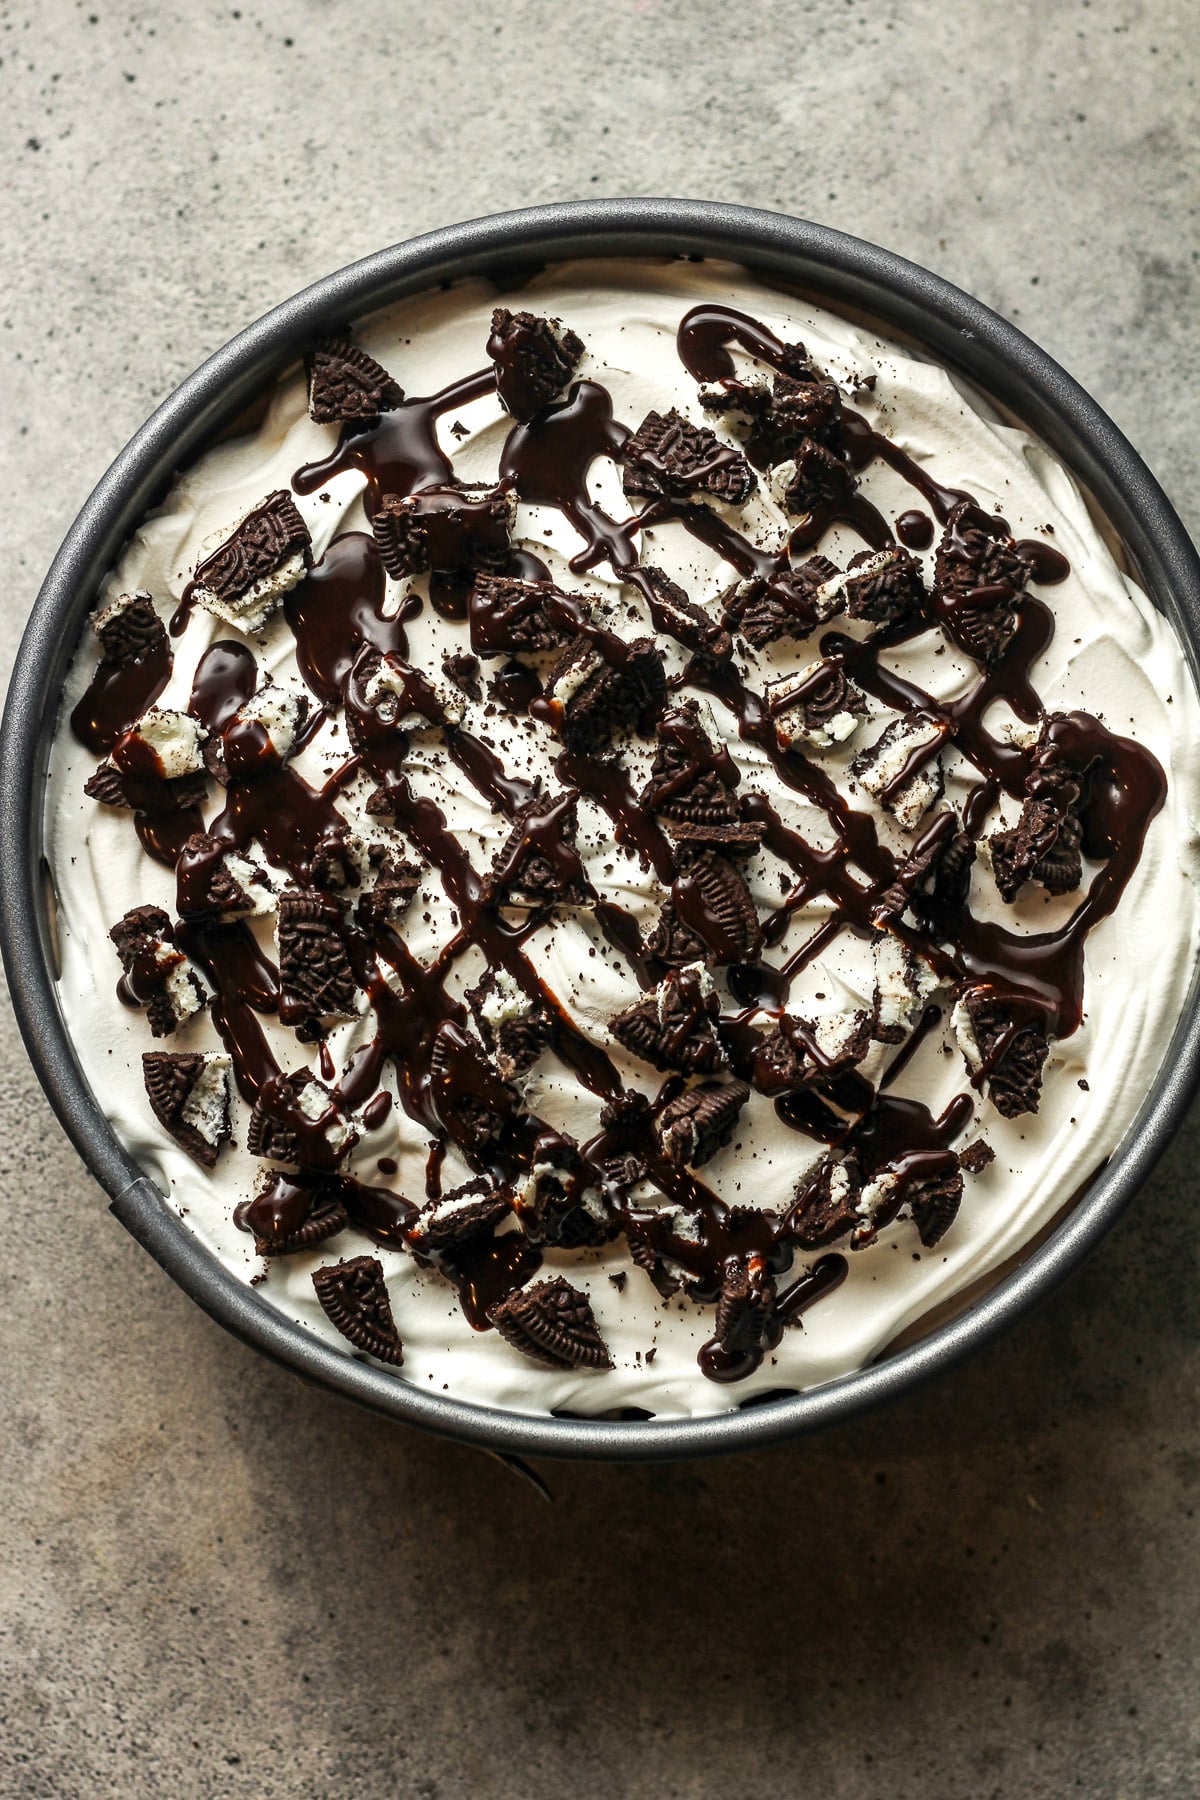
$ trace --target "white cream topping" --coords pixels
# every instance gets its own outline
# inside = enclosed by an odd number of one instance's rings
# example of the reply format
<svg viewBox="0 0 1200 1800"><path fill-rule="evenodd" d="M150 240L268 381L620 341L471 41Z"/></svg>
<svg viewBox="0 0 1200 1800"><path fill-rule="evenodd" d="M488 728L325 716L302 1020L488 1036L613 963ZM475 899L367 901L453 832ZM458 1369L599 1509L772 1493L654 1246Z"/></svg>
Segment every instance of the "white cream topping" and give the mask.
<svg viewBox="0 0 1200 1800"><path fill-rule="evenodd" d="M703 299L733 304L808 349L836 382L877 377L853 404L942 483L966 488L1024 537L1045 536L1071 560L1071 578L1040 593L1055 615L1056 634L1032 676L1047 709L1085 708L1154 751L1171 785L1120 908L1087 939L1083 1027L1052 1047L1038 1115L1004 1121L981 1099L967 1136L985 1134L997 1158L967 1185L959 1216L933 1251L922 1251L911 1221L899 1219L850 1260L847 1280L792 1328L756 1374L734 1387L707 1382L695 1363L714 1316L680 1295L664 1303L619 1245L581 1255L548 1252L542 1269L586 1290L615 1366L611 1372L541 1370L495 1334L472 1331L448 1285L400 1252L377 1248L406 1350L402 1379L474 1402L534 1412L640 1405L664 1416L721 1411L764 1389L811 1386L862 1366L926 1314L1013 1257L1115 1149L1154 1078L1189 986L1198 942L1200 707L1172 630L1118 567L1069 476L1038 442L1004 424L939 369L808 303L760 288L723 264L650 262L550 268L512 304L561 317L588 345L579 373L605 382L618 419L635 427L651 407L710 424L673 344L681 314ZM128 814L98 806L81 792L96 763L65 730L65 710L48 783L48 846L59 898L63 1004L86 1072L121 1138L215 1256L246 1281L264 1267L231 1217L269 1166L245 1153L246 1102L234 1096L234 1139L211 1174L199 1169L156 1125L141 1083L141 1052L152 1046L144 1019L119 1004L109 926L136 904L174 905L173 877L143 854ZM167 619L202 555L297 469L332 450L337 428L310 422L300 374L280 386L256 435L219 446L186 473L125 550L105 597L147 589ZM473 282L376 315L355 336L411 392L430 393L484 363L493 291ZM526 950L575 1022L608 1048L626 1083L653 1094L661 1078L607 1040L607 1021L639 996L633 977L582 908L536 930ZM705 1166L704 1177L730 1204L784 1208L824 1148L781 1125L771 1104L753 1095L730 1145ZM299 686L292 634L274 606L302 569L285 568L235 620L193 613L159 708L183 712L200 655L233 627L266 633L252 644L265 676L291 691ZM436 800L482 870L510 829L419 733L407 762L415 791ZM871 1007L875 981L870 948L844 931L795 983L790 1010L804 1017ZM514 534L548 562L559 585L609 595L626 636L651 630L605 565L577 578L566 566L581 540L556 511L520 505ZM662 893L634 856L614 846L608 820L582 800L579 843L590 879L649 928ZM257 1292L331 1344L347 1348L315 1302L313 1269L372 1247L350 1231L308 1253L273 1262ZM429 1140L399 1103L395 1101L382 1127L362 1132L346 1167L378 1186L380 1156L399 1165L392 1184L419 1201ZM676 527L645 532L641 554L710 610L731 583L729 567ZM491 482L509 422L491 397L445 415L440 433L462 479ZM923 1041L895 1088L939 1112L969 1084L949 1019ZM524 1081L527 1105L581 1142L596 1130L597 1103L548 1052ZM971 909L1017 930L1050 931L1070 917L1078 896L1055 900L1029 886L1006 908L980 859L972 873ZM943 702L965 691L975 667L931 633L891 652L890 667ZM555 745L532 721L488 720L484 707L456 698L468 730L491 730L507 769L526 778L550 771ZM298 503L320 556L337 532L364 528L361 475L349 471ZM454 932L451 904L430 872L401 926L413 952L427 963ZM747 684L758 689L814 660L817 638L744 655ZM464 637L427 607L409 628L412 661L429 673ZM898 474L878 462L863 471L862 492L891 519L919 502ZM770 766L718 703L715 715L747 787L775 787ZM328 722L296 760L314 785L348 753L343 726ZM736 518L752 538L773 544L791 524L761 488ZM760 914L779 903L782 865L764 851L745 864ZM776 798L781 817L819 847L833 840L823 815L789 793ZM616 518L629 515L616 467L602 458L589 474L592 499ZM316 1067L316 1053L271 1019L263 1022L282 1068ZM328 1044L339 1069L372 1032L370 1013L336 1027ZM777 961L827 920L831 903L818 896L796 914ZM68 711L95 669L99 646L87 632L66 684ZM961 805L972 774L952 749L944 753L947 801ZM849 746L835 745L821 761L853 805ZM818 548L841 565L863 547L851 531L835 527ZM178 1031L171 1048L210 1050L213 1030L204 1016ZM362 812L367 787L347 797L347 821L367 840L387 835ZM861 1069L874 1081L896 1051L874 1043ZM466 957L450 982L455 992L475 984L483 964ZM915 1017L889 972L888 1013ZM451 1152L443 1176L448 1189L471 1174ZM639 786L651 748L636 744L628 759ZM912 839L885 817L880 834L898 850ZM871 740L893 717L872 706ZM664 640L669 673L683 661Z"/></svg>

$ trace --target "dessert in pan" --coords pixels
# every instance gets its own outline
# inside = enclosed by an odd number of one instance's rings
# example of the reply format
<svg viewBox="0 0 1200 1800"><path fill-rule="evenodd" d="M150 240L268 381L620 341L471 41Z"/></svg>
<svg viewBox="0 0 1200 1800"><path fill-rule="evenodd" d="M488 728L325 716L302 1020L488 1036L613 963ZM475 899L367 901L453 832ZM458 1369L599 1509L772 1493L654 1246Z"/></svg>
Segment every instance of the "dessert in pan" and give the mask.
<svg viewBox="0 0 1200 1800"><path fill-rule="evenodd" d="M292 1318L441 1392L524 1411L704 1413L848 1372L1027 1245L1113 1149L1136 1112L1182 1007L1195 954L1196 700L1180 645L1118 566L1064 469L921 356L718 263L565 264L504 295L472 282L407 302L319 345L272 396L257 432L207 452L120 558L76 659L53 758L51 840L63 952L62 1001L92 1085L126 1143L212 1250Z"/></svg>

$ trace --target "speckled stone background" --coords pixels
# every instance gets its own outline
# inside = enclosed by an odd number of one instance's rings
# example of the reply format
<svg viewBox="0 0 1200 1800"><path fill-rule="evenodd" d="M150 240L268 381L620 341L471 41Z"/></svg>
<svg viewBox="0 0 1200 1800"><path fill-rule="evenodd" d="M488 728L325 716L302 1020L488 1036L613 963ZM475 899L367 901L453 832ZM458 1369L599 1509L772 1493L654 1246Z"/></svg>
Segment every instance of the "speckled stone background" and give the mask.
<svg viewBox="0 0 1200 1800"><path fill-rule="evenodd" d="M412 1796L424 1800L804 1793L848 1800L1191 1796L1200 1791L1197 1691L1197 1337L1195 1124L1119 1230L1066 1291L992 1352L885 1416L758 1458L650 1469L545 1466L554 1504L486 1457L369 1418L265 1365L207 1321L112 1223L44 1104L7 1014L0 1048L3 1528L0 1532L0 1790L7 1796ZM697 194L794 211L885 243L959 282L1031 332L1096 394L1137 443L1194 528L1198 522L1197 242L1200 171L1194 4L1174 0L786 0L609 0L438 0L276 0L272 5L29 0L0 8L1 660L6 671L44 567L87 491L153 404L240 325L315 276L415 230L529 201L608 193Z"/></svg>

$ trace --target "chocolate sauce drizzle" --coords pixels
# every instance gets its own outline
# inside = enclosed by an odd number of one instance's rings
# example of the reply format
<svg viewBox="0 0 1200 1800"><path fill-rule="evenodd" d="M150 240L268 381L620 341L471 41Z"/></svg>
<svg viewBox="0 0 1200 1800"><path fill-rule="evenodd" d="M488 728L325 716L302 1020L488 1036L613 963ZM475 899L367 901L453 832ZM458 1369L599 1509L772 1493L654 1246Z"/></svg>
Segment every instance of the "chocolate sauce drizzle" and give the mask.
<svg viewBox="0 0 1200 1800"><path fill-rule="evenodd" d="M334 1115L376 1124L390 1097L380 1085L390 1066L401 1106L432 1138L425 1193L436 1200L447 1145L483 1180L516 1195L536 1165L556 1168L567 1206L601 1195L593 1242L622 1235L643 1267L675 1270L694 1299L716 1301L729 1259L757 1259L773 1283L788 1275L794 1256L790 1215L728 1206L699 1176L663 1155L653 1117L683 1084L673 1076L653 1104L626 1092L608 1054L581 1032L537 973L524 948L537 916L505 908L503 886L528 852L547 861L564 892L587 886L563 813L585 794L611 819L616 842L654 871L689 927L724 961L726 924L707 914L679 849L635 793L618 760L564 749L555 765L562 801L543 807L532 785L508 774L496 752L447 713L434 685L409 662L406 624L421 600L386 614L384 572L373 537L343 533L284 602L300 671L317 704L306 731L341 709L355 753L317 790L275 755L263 726L235 718L259 681L253 652L229 640L213 645L198 666L189 709L222 743L228 780L223 809L206 828L197 808L172 808L152 769L141 769L135 822L149 853L177 871L179 941L213 985L212 1016L247 1101L267 1101L297 1134L302 1168L243 1210L239 1221L268 1240L302 1226L315 1178L377 1244L405 1245L417 1207L388 1188L367 1187L329 1170L326 1129ZM681 681L728 707L741 739L764 753L780 783L824 814L835 840L820 850L786 824L764 794L741 795L741 812L793 876L784 901L761 922L766 948L779 944L795 911L821 894L833 901L831 918L784 962L734 963L726 977L739 1011L721 1016L716 1031L732 1072L750 1081L763 1010L806 1032L784 1012L792 979L841 931L876 936L878 904L899 870L869 813L851 807L816 761L779 743L770 703L741 680L722 632L673 608L638 555L641 531L673 524L715 550L741 578L786 574L837 523L854 530L867 548L926 547L966 494L942 486L856 412L843 408L842 456L851 479L879 458L903 477L920 503L891 523L847 480L841 495L796 524L779 548L761 549L708 506L659 499L628 519L611 519L589 496L587 474L598 457L620 458L631 429L615 419L607 389L589 378L509 432L499 468L523 502L557 509L582 539L570 567L581 574L605 564L642 597L657 633L671 635L692 655ZM415 960L397 927L350 903L344 942L376 1029L337 1077L321 1045L331 1107L314 1121L294 1103L260 1021L278 1009L279 975L247 924L207 913L201 897L220 857L258 843L270 864L309 887L342 855L349 902L358 876L344 863L348 831L337 797L362 772L377 785L372 808L392 819L442 885L458 914L457 930L428 968ZM975 918L965 903L933 902L927 930L891 925L946 981L985 980L1062 1037L1080 1024L1084 939L1118 903L1166 790L1162 771L1148 752L1079 712L1050 728L1071 763L1091 766L1084 853L1101 865L1065 926L1033 937ZM949 617L880 627L864 642L830 630L819 645L861 689L896 712L919 711L939 728L891 785L907 780L944 745L953 745L980 773L963 825L976 838L998 793L1021 795L1033 755L987 731L985 713L1000 698L1025 722L1045 717L1030 672L1053 636L1053 616L1042 600L1023 594L1012 639L959 700L943 704L885 667L885 653ZM892 1089L940 1013L931 1007L875 1089L859 1074L831 1075L823 1095L788 1093L775 1103L781 1120L805 1137L854 1154L866 1178L886 1167L899 1177L883 1224L901 1208L906 1182L945 1170L974 1107L960 1094L940 1118ZM490 1065L445 979L472 946L550 1017L549 1049L603 1105L605 1122L590 1142L576 1147L529 1111ZM491 367L345 431L331 455L296 472L293 490L307 495L349 469L364 475L369 519L383 500L454 483L453 461L437 438L442 416L496 391ZM407 718L440 731L447 757L517 834L504 867L488 878L475 869L435 801L415 794L405 772L406 720L386 727L366 700L369 675L381 655L402 684ZM498 1230L431 1259L456 1288L470 1323L486 1330L491 1309L535 1273L542 1253L524 1233ZM701 305L681 321L677 353L699 383L732 381L731 344L785 374L788 348L759 322L726 306ZM712 1380L741 1380L776 1344L784 1326L846 1278L846 1258L829 1253L776 1289L769 1325L755 1349L706 1344L699 1365ZM88 747L137 760L124 733L160 689L152 669L94 681L71 724ZM594 920L646 990L661 980L667 967L645 952L634 919L604 895L588 894ZM526 664L507 665L489 687L492 702L555 728L561 711ZM620 669L630 647L596 620L583 596L551 595L547 616ZM678 680L666 703L696 775L712 764L733 789L738 774L725 748L711 749L678 710ZM445 617L467 619L470 581L433 575L430 600ZM1018 547L1042 585L1064 579L1069 565L1055 549L1033 540ZM469 629L476 650L503 641L501 621L471 595ZM549 572L530 551L514 551L507 574L545 581ZM636 1203L631 1190L644 1177L669 1204Z"/></svg>

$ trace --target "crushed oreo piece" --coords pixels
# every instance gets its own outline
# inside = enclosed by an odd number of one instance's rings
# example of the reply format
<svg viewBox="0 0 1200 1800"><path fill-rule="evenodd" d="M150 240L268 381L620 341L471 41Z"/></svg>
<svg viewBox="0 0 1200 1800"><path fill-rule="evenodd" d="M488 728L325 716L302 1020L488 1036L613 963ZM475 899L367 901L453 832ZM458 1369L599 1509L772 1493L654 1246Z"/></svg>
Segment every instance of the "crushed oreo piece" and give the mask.
<svg viewBox="0 0 1200 1800"><path fill-rule="evenodd" d="M296 1165L324 1167L340 1160L357 1142L357 1132L347 1125L338 1113L333 1095L304 1068L269 1080L256 1097L247 1125L246 1147L251 1156Z"/></svg>
<svg viewBox="0 0 1200 1800"><path fill-rule="evenodd" d="M871 1036L878 1041L891 1044L901 1043L915 1026L930 995L937 984L937 979L930 967L906 942L884 931L873 942L874 987L871 1020Z"/></svg>
<svg viewBox="0 0 1200 1800"><path fill-rule="evenodd" d="M420 1211L405 1233L407 1240L418 1253L435 1254L454 1251L491 1233L512 1211L511 1196L482 1178L477 1178L446 1194L430 1200Z"/></svg>
<svg viewBox="0 0 1200 1800"><path fill-rule="evenodd" d="M1029 776L1025 780L1021 814L1015 829L994 833L987 842L992 868L1001 897L1011 904L1026 881L1034 881L1055 897L1077 890L1082 879L1083 825L1081 815L1086 777L1067 765L1051 734L1059 714L1044 721Z"/></svg>
<svg viewBox="0 0 1200 1800"><path fill-rule="evenodd" d="M792 517L805 517L824 510L843 506L848 500L856 484L846 464L830 449L811 439L804 439L792 455L773 469L770 482L771 496Z"/></svg>
<svg viewBox="0 0 1200 1800"><path fill-rule="evenodd" d="M482 701L483 695L480 677L480 663L476 656L464 653L448 653L443 657L441 665L443 674L469 699L477 703Z"/></svg>
<svg viewBox="0 0 1200 1800"><path fill-rule="evenodd" d="M986 988L965 986L959 990L950 1021L975 1086L987 1095L1003 1118L1011 1118L1037 1111L1040 1100L1043 1069L1049 1050L1049 1039L1037 1010Z"/></svg>
<svg viewBox="0 0 1200 1800"><path fill-rule="evenodd" d="M647 732L666 699L666 678L661 654L652 638L635 639L625 646L625 660L610 665L589 638L580 635L567 647L547 678L546 695L561 708L558 724L559 735L568 751L590 755L604 748L619 729Z"/></svg>
<svg viewBox="0 0 1200 1800"><path fill-rule="evenodd" d="M754 962L762 949L762 933L754 902L739 868L725 856L709 849L687 856L672 886L672 904L677 918L704 943L704 959L713 966Z"/></svg>
<svg viewBox="0 0 1200 1800"><path fill-rule="evenodd" d="M877 552L865 551L852 558L842 579L846 610L850 617L884 625L912 622L925 616L927 601L920 563L902 546L895 546Z"/></svg>
<svg viewBox="0 0 1200 1800"><path fill-rule="evenodd" d="M91 619L92 629L100 641L102 663L124 667L140 662L153 653L168 648L168 636L148 591L119 594L99 609Z"/></svg>
<svg viewBox="0 0 1200 1800"><path fill-rule="evenodd" d="M679 969L689 963L706 961L709 949L700 937L680 920L672 901L668 898L662 904L657 920L645 937L644 948L647 955Z"/></svg>
<svg viewBox="0 0 1200 1800"><path fill-rule="evenodd" d="M968 1173L977 1174L995 1160L995 1151L984 1139L978 1138L959 1153L959 1166Z"/></svg>
<svg viewBox="0 0 1200 1800"><path fill-rule="evenodd" d="M266 867L206 832L192 833L184 843L176 865L178 904L181 916L189 918L208 913L250 917L268 915L276 905L275 889Z"/></svg>
<svg viewBox="0 0 1200 1800"><path fill-rule="evenodd" d="M309 416L317 423L341 423L370 420L403 404L404 391L378 362L349 339L329 338L319 343L306 359Z"/></svg>
<svg viewBox="0 0 1200 1800"><path fill-rule="evenodd" d="M412 902L425 872L424 867L399 856L382 843L373 843L368 847L367 858L373 884L359 898L357 909L359 923L368 929L397 923Z"/></svg>
<svg viewBox="0 0 1200 1800"><path fill-rule="evenodd" d="M496 1072L490 1068L477 1043L457 1024L447 1021L440 1025L434 1037L430 1061L432 1098L442 1125L456 1143L470 1152L479 1153L498 1142L514 1109L514 1097Z"/></svg>
<svg viewBox="0 0 1200 1800"><path fill-rule="evenodd" d="M807 1088L818 1088L857 1066L869 1053L871 1038L870 1017L864 1009L827 1012L812 1022L784 1014L755 1050L751 1059L751 1079L758 1092L775 1098Z"/></svg>
<svg viewBox="0 0 1200 1800"><path fill-rule="evenodd" d="M827 558L819 555L798 566L763 577L751 577L737 582L725 600L725 625L739 633L753 649L761 649L783 638L803 639L842 608L845 601L840 589L833 586L841 571Z"/></svg>
<svg viewBox="0 0 1200 1800"><path fill-rule="evenodd" d="M503 481L494 487L454 482L421 490L411 495L384 495L371 522L385 570L397 580L432 570L447 573L499 568L510 554L510 534L516 511L516 493L511 484Z"/></svg>
<svg viewBox="0 0 1200 1800"><path fill-rule="evenodd" d="M578 795L542 794L519 809L509 835L497 853L485 886L489 898L498 905L539 907L583 905L590 895L576 843Z"/></svg>
<svg viewBox="0 0 1200 1800"><path fill-rule="evenodd" d="M1029 579L1030 566L1000 523L966 499L952 509L935 557L934 596L940 620L956 643L984 667L998 661L1016 631L1018 621L1017 602Z"/></svg>
<svg viewBox="0 0 1200 1800"><path fill-rule="evenodd" d="M289 491L277 490L246 515L216 550L200 563L187 590L189 597L220 618L246 632L257 632L281 603L286 594L302 580L311 565L311 537Z"/></svg>
<svg viewBox="0 0 1200 1800"><path fill-rule="evenodd" d="M526 422L556 399L567 384L586 347L580 337L557 322L523 310L514 313L504 308L494 309L486 352L495 365L497 391L506 410L519 421Z"/></svg>
<svg viewBox="0 0 1200 1800"><path fill-rule="evenodd" d="M649 777L640 796L641 805L655 814L678 841L695 846L713 845L733 852L758 848L763 827L744 818L737 793L738 771L725 747L714 742L717 729L710 710L692 697L671 706L658 721L656 750Z"/></svg>
<svg viewBox="0 0 1200 1800"><path fill-rule="evenodd" d="M534 1361L553 1368L610 1369L613 1361L601 1336L588 1297L560 1277L515 1292L491 1311L490 1317L497 1330L512 1346Z"/></svg>
<svg viewBox="0 0 1200 1800"><path fill-rule="evenodd" d="M403 1344L393 1317L382 1265L377 1257L364 1255L319 1268L312 1275L313 1286L323 1311L341 1335L358 1349L387 1364L399 1367L403 1361Z"/></svg>
<svg viewBox="0 0 1200 1800"><path fill-rule="evenodd" d="M910 1176L905 1185L904 1194L924 1248L933 1248L945 1234L957 1216L963 1193L963 1180L959 1160L952 1152L947 1154L945 1167L935 1172Z"/></svg>
<svg viewBox="0 0 1200 1800"><path fill-rule="evenodd" d="M601 1245L615 1237L619 1226L574 1143L556 1134L551 1142L537 1146L532 1167L514 1188L514 1208L531 1240L555 1248L573 1250Z"/></svg>
<svg viewBox="0 0 1200 1800"><path fill-rule="evenodd" d="M550 1040L552 1029L551 1015L544 1006L534 1004L506 969L489 967L480 982L465 994L485 1045L494 1057L497 1070L503 1080L510 1081L527 1072L536 1062Z"/></svg>
<svg viewBox="0 0 1200 1800"><path fill-rule="evenodd" d="M278 1257L310 1251L347 1228L350 1219L338 1181L310 1173L290 1174L273 1170L251 1202L235 1210L235 1224L254 1234L256 1254L263 1257Z"/></svg>
<svg viewBox="0 0 1200 1800"><path fill-rule="evenodd" d="M282 1024L303 1028L357 1016L358 987L344 942L345 904L330 894L315 890L284 893L279 899L277 932L279 951L279 1019Z"/></svg>
<svg viewBox="0 0 1200 1800"><path fill-rule="evenodd" d="M945 724L916 709L891 722L872 746L856 755L850 766L852 775L905 830L914 830L928 809L940 799L945 786L941 757L937 752L945 736Z"/></svg>
<svg viewBox="0 0 1200 1800"><path fill-rule="evenodd" d="M83 791L85 795L104 805L120 809L129 809L132 803L126 794L125 786L119 773L111 762L103 761L84 784Z"/></svg>
<svg viewBox="0 0 1200 1800"><path fill-rule="evenodd" d="M736 1081L725 1084L704 1083L675 1098L657 1115L656 1126L663 1151L669 1161L679 1166L702 1166L731 1141L742 1108L750 1095L750 1088L743 1082Z"/></svg>
<svg viewBox="0 0 1200 1800"><path fill-rule="evenodd" d="M894 881L883 891L873 910L874 924L883 929L911 909L921 925L932 926L944 911L955 909L966 903L976 851L974 841L961 829L957 813L951 810L937 813L898 868Z"/></svg>
<svg viewBox="0 0 1200 1800"><path fill-rule="evenodd" d="M468 600L468 621L472 648L478 655L489 658L502 655L535 654L560 648L572 641L577 632L571 618L578 615L581 603L576 596L569 596L549 580L534 581L503 574L477 573Z"/></svg>
<svg viewBox="0 0 1200 1800"><path fill-rule="evenodd" d="M786 1221L787 1236L800 1248L812 1250L827 1246L859 1227L863 1221L859 1208L862 1192L862 1179L856 1157L827 1155L815 1170L801 1179Z"/></svg>
<svg viewBox="0 0 1200 1800"><path fill-rule="evenodd" d="M725 1055L714 1028L720 1012L719 1001L712 979L701 964L670 970L660 983L615 1017L609 1026L615 1038L627 1049L660 1070L694 1074L712 1074L725 1063Z"/></svg>
<svg viewBox="0 0 1200 1800"><path fill-rule="evenodd" d="M171 924L167 913L152 905L143 905L130 911L110 929L109 936L116 949L124 973L116 990L123 1003L146 1010L152 1036L169 1035L206 1006L209 997L206 985L171 939Z"/></svg>
<svg viewBox="0 0 1200 1800"><path fill-rule="evenodd" d="M742 505L757 485L755 473L741 452L723 442L707 427L694 425L673 408L664 415L652 410L626 443L622 455L624 467L623 485L626 496L686 501L698 496L712 497L734 506Z"/></svg>
<svg viewBox="0 0 1200 1800"><path fill-rule="evenodd" d="M640 574L653 594L656 608L655 623L658 630L665 629L686 646L717 662L725 662L732 653L732 642L728 631L719 618L709 615L687 595L686 591L657 568L644 565Z"/></svg>
<svg viewBox="0 0 1200 1800"><path fill-rule="evenodd" d="M867 713L867 698L846 673L841 657L834 655L811 662L795 674L781 677L767 684L765 695L771 716L775 719L777 741L785 750L797 742L824 750L852 736Z"/></svg>
<svg viewBox="0 0 1200 1800"><path fill-rule="evenodd" d="M756 1252L727 1258L723 1268L721 1291L716 1310L714 1341L724 1355L730 1359L754 1355L762 1348L773 1321L776 1294L775 1283L764 1256Z"/></svg>
<svg viewBox="0 0 1200 1800"><path fill-rule="evenodd" d="M142 1054L143 1081L152 1110L165 1131L194 1160L207 1170L215 1167L221 1147L231 1137L231 1058L219 1053L153 1051Z"/></svg>

